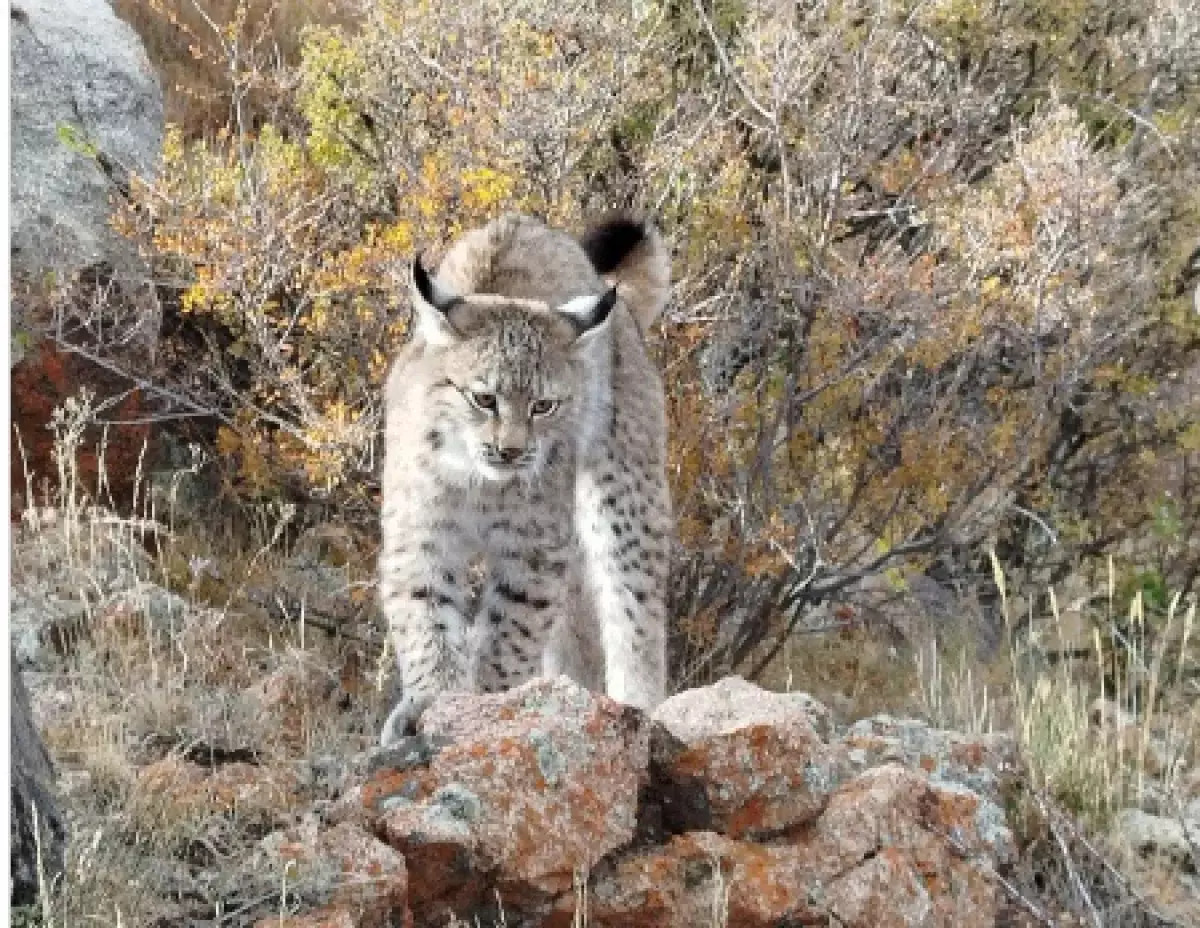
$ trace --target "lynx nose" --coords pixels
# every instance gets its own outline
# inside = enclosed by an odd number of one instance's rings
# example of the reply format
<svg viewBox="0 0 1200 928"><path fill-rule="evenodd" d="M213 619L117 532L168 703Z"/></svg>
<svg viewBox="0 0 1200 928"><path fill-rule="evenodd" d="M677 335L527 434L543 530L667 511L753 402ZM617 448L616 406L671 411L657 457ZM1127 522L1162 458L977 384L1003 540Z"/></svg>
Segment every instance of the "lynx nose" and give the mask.
<svg viewBox="0 0 1200 928"><path fill-rule="evenodd" d="M502 447L498 449L498 456L501 461L506 464L510 464L515 463L524 456L525 449L520 447Z"/></svg>

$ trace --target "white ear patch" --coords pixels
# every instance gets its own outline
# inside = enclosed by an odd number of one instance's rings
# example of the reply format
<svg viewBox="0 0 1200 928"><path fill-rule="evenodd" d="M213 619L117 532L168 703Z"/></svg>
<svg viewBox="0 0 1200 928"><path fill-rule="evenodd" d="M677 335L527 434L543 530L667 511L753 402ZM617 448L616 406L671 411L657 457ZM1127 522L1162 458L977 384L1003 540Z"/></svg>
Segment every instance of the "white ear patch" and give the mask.
<svg viewBox="0 0 1200 928"><path fill-rule="evenodd" d="M618 296L614 286L602 294L577 297L558 307L557 311L569 320L575 328L580 338L593 331L601 329L610 317Z"/></svg>

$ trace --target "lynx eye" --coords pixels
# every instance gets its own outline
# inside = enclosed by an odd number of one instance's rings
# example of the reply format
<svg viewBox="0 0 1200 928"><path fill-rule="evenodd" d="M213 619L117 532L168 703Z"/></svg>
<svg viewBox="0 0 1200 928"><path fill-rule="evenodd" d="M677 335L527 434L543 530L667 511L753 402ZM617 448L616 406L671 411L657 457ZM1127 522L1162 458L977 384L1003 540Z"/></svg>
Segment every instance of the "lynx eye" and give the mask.
<svg viewBox="0 0 1200 928"><path fill-rule="evenodd" d="M535 417L543 417L548 416L555 412L559 405L558 400L546 399L540 399L532 402L530 406L530 414Z"/></svg>
<svg viewBox="0 0 1200 928"><path fill-rule="evenodd" d="M467 396L472 405L478 409L485 412L495 412L497 408L497 396L493 393L468 391Z"/></svg>

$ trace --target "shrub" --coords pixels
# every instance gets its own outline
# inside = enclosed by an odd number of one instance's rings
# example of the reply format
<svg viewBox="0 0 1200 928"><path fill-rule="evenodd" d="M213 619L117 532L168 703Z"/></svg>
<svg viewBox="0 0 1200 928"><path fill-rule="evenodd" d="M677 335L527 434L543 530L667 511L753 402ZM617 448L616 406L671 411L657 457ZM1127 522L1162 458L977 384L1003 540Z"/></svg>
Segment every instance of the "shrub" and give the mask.
<svg viewBox="0 0 1200 928"><path fill-rule="evenodd" d="M588 4L444 5L382 1L365 5L353 22L304 29L296 63L265 66L242 44L227 62L230 121L210 138L169 131L159 177L138 184L121 226L153 255L171 289L168 304L203 333L175 371L220 421L219 449L240 464L240 489L356 500L368 509L378 451L379 389L391 349L405 337L405 267L418 250L434 254L458 233L506 209L532 210L567 226L612 205L645 208L658 215L675 243L675 301L653 343L667 373L672 432L671 471L683 550L676 591L679 665L762 670L789 632L827 601L855 610L906 592L909 578L986 572L983 541L995 542L1005 562L1049 582L1153 522L1169 527L1150 564L1173 586L1191 581L1197 560L1186 543L1200 500L1181 491L1194 478L1198 395L1175 378L1200 348L1200 322L1189 309L1188 247L1198 234L1196 106L1186 10L1179 4L1076 4L1069 15L1034 0L1013 6L826 3L797 10L757 2ZM232 34L248 24L244 3L233 12ZM270 99L247 118L251 90Z"/></svg>

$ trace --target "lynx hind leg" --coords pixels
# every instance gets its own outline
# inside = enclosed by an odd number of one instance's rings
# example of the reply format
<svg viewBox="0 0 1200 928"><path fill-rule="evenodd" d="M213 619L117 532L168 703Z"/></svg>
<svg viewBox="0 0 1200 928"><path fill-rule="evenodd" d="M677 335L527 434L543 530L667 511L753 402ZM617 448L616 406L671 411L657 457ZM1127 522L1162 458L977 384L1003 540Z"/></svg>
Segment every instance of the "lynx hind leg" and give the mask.
<svg viewBox="0 0 1200 928"><path fill-rule="evenodd" d="M638 503L632 494L634 478L629 472L594 475L586 472L580 475L578 490L579 541L583 554L587 593L603 642L606 693L613 699L650 711L666 696L666 591L668 560L667 503L655 497ZM643 491L658 485L641 477Z"/></svg>
<svg viewBox="0 0 1200 928"><path fill-rule="evenodd" d="M564 674L579 684L595 692L605 692L605 661L603 643L598 622L584 587L584 579L578 558L575 558L568 576L568 592L566 606L554 623L543 656L543 676L552 677Z"/></svg>
<svg viewBox="0 0 1200 928"><path fill-rule="evenodd" d="M473 689L475 672L468 619L470 592L466 574L465 546L453 539L440 538L431 530L410 526L405 531L387 531L380 563L380 582L382 606L400 673L402 697L383 726L380 741L385 746L413 730L423 710L442 692Z"/></svg>
<svg viewBox="0 0 1200 928"><path fill-rule="evenodd" d="M498 692L516 686L542 674L544 652L556 620L562 613L567 600L567 562L565 553L557 550L546 553L510 549L503 549L489 564L488 577L480 599L476 622L479 627L480 652L478 666L478 687L485 692Z"/></svg>

